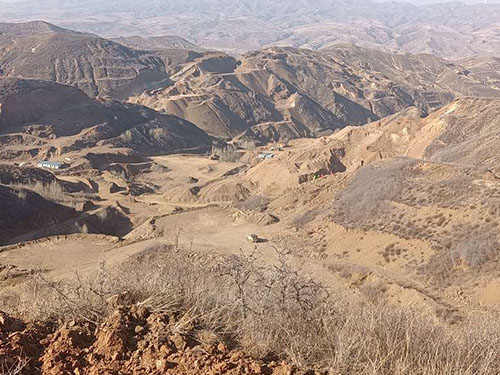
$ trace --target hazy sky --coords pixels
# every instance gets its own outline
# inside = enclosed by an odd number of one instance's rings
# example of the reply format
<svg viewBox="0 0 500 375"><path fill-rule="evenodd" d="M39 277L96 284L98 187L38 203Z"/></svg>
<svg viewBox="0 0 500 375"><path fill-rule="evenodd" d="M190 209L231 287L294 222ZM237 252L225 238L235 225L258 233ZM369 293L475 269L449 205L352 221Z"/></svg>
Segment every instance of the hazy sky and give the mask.
<svg viewBox="0 0 500 375"><path fill-rule="evenodd" d="M77 1L73 0L0 0L0 4L7 4L11 5L22 4L27 4L33 6L41 6L49 4L53 7L57 7L60 6L61 8L66 7L72 3L78 3L87 2L84 0ZM389 1L404 2L419 5L425 4L438 3L457 2L457 0L371 0L379 2ZM468 4L500 3L500 0L461 0L461 2ZM124 5L128 3L137 3L137 0L120 0ZM154 3L165 3L172 2L173 0L155 0ZM305 0L295 0L298 2L302 2ZM184 0L175 0L176 1L186 1ZM101 1L95 1L98 3ZM271 2L275 0L270 0Z"/></svg>
<svg viewBox="0 0 500 375"><path fill-rule="evenodd" d="M456 2L456 0L391 0L393 1L402 2L406 2L418 5L432 4L435 3ZM461 2L468 4L479 4L496 3L500 3L500 0L461 0ZM375 1L388 1L386 0L372 0Z"/></svg>

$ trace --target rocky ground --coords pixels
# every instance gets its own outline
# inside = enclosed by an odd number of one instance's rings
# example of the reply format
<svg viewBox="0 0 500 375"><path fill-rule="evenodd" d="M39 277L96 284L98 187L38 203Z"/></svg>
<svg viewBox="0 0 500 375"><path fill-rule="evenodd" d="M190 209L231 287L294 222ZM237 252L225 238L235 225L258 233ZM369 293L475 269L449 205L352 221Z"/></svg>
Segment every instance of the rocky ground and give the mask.
<svg viewBox="0 0 500 375"><path fill-rule="evenodd" d="M83 374L93 375L102 374L233 374L273 374L278 375L301 374L295 368L279 360L254 360L240 351L230 349L222 342L200 342L194 333L195 321L184 324L178 322L178 317L152 312L146 308L138 306L115 306L115 310L99 325L84 321L70 321L60 326L27 324L0 313L0 371L4 374L48 375Z"/></svg>

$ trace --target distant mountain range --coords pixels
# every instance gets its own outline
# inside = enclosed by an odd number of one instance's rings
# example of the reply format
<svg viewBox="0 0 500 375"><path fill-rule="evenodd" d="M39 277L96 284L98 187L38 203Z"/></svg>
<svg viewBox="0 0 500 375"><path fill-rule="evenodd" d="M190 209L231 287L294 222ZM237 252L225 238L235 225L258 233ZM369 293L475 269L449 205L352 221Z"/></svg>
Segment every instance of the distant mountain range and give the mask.
<svg viewBox="0 0 500 375"><path fill-rule="evenodd" d="M78 30L92 32L110 38L136 36L151 36L178 35L202 47L233 52L240 52L274 46L287 46L320 49L339 42L348 42L363 46L417 53L429 53L447 58L471 57L480 54L497 55L500 51L500 4L467 4L459 2L436 4L417 5L401 2L374 2L367 0L312 0L306 1L284 0L270 1L260 0L233 0L142 1L112 1L102 2L94 0L74 1L13 1L0 0L2 11L0 20L43 19Z"/></svg>

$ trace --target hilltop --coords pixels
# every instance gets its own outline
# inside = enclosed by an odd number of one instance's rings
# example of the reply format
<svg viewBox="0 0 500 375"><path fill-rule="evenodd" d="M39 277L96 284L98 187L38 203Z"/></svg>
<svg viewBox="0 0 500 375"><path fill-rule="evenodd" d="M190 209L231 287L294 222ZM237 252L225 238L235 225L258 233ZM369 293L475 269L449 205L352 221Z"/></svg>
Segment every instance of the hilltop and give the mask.
<svg viewBox="0 0 500 375"><path fill-rule="evenodd" d="M23 37L42 34L45 33L58 33L65 32L76 33L74 32L43 21L32 21L30 22L8 23L0 23L0 36L14 38L19 37Z"/></svg>
<svg viewBox="0 0 500 375"><path fill-rule="evenodd" d="M127 97L130 93L137 92L152 83L167 80L165 65L161 59L153 54L143 51L136 51L114 42L89 34L75 32L67 30L45 23L22 23L18 24L3 24L0 28L0 74L8 77L42 79L76 86L91 96L103 95L109 95L117 97Z"/></svg>

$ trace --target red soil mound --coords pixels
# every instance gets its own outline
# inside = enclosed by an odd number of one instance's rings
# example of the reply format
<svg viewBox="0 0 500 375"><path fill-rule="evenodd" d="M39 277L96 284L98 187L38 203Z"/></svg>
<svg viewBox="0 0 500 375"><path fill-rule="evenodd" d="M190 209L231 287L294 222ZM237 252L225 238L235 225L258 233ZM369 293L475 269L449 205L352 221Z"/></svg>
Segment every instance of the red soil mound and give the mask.
<svg viewBox="0 0 500 375"><path fill-rule="evenodd" d="M131 307L119 307L98 326L87 322L68 322L58 328L47 326L30 326L0 313L0 368L11 368L22 361L26 363L20 374L33 375L42 374L47 375L80 374L94 375L103 374L115 375L122 374L181 374L185 375L206 374L277 374L281 375L298 373L293 367L281 362L255 360L236 350L229 350L225 344L202 344L194 338L195 325L180 325L174 316L150 311L143 307L135 306Z"/></svg>

